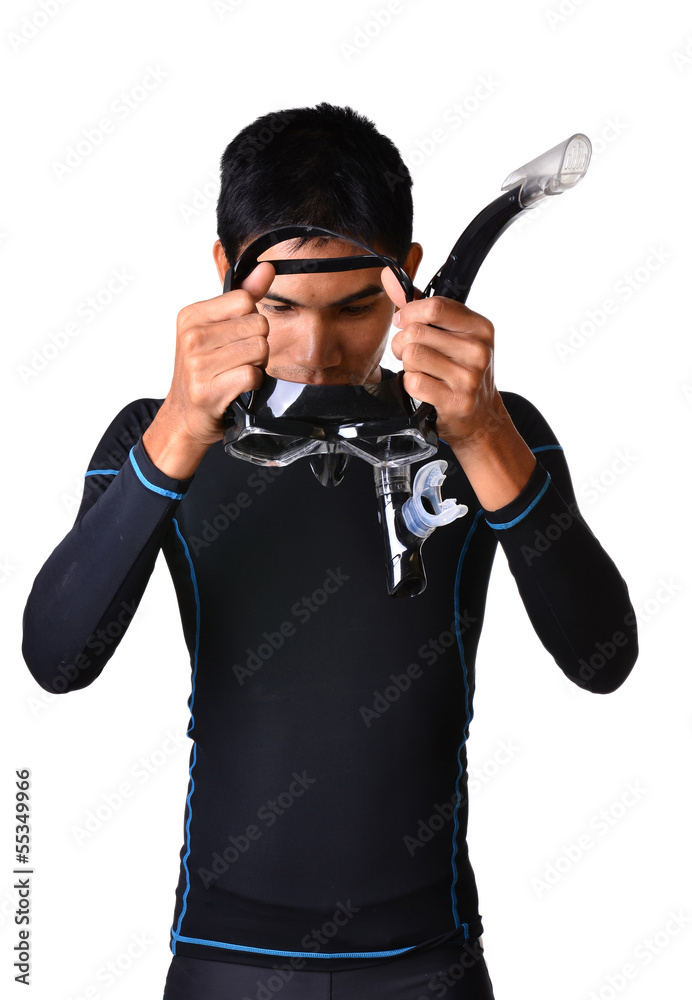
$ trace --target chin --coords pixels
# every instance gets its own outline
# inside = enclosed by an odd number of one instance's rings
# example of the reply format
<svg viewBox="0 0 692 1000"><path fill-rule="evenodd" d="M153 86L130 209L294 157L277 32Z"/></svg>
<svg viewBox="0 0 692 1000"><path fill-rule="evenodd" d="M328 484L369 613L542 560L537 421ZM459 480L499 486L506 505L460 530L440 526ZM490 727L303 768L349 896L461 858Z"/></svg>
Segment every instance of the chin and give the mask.
<svg viewBox="0 0 692 1000"><path fill-rule="evenodd" d="M281 368L271 369L267 368L265 373L274 378L311 385L335 385L364 384L364 377L357 373L349 372L340 373L318 372L313 371L307 372L300 372L293 369L285 369Z"/></svg>

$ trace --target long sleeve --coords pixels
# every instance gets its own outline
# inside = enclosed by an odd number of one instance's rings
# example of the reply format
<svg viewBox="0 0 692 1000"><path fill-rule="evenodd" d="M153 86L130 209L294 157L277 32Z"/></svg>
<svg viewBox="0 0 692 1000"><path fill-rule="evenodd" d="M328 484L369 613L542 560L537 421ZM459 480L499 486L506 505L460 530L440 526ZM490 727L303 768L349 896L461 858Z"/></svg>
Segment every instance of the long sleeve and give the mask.
<svg viewBox="0 0 692 1000"><path fill-rule="evenodd" d="M579 511L564 453L548 423L531 403L513 393L501 393L508 410L521 435L536 455L537 465L526 486L512 502L495 511L484 510L485 519L502 546L521 597L537 635L565 674L578 685L596 693L610 693L619 687L628 676L638 656L637 621L625 581Z"/></svg>
<svg viewBox="0 0 692 1000"><path fill-rule="evenodd" d="M56 694L82 688L94 681L115 651L136 610L177 507L192 480L176 481L163 474L149 459L140 438L163 401L143 398L128 405L114 419L95 451L86 474L84 492L74 526L49 557L34 581L25 609L22 652L31 673L42 688Z"/></svg>

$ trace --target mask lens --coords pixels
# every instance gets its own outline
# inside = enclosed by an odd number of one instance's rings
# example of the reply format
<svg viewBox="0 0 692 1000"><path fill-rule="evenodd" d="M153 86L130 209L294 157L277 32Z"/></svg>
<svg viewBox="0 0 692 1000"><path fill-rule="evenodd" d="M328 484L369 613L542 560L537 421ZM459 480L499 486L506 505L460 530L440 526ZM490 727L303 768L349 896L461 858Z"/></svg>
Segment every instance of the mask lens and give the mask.
<svg viewBox="0 0 692 1000"><path fill-rule="evenodd" d="M226 452L259 465L283 467L302 457L315 453L321 447L319 441L296 436L276 434L258 427L247 427L233 443L226 443Z"/></svg>
<svg viewBox="0 0 692 1000"><path fill-rule="evenodd" d="M395 467L416 462L436 453L438 447L428 442L417 428L404 428L394 434L372 437L362 436L352 440L342 438L340 442L342 449L375 465Z"/></svg>

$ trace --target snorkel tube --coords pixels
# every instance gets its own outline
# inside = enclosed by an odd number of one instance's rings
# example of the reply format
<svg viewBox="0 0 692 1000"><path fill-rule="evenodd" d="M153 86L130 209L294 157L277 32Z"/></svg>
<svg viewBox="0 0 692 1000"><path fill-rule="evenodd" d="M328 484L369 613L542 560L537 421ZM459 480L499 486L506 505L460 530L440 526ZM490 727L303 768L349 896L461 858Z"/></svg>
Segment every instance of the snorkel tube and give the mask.
<svg viewBox="0 0 692 1000"><path fill-rule="evenodd" d="M578 133L514 171L507 177L501 188L505 193L493 201L474 218L458 239L444 265L431 280L422 296L441 295L465 303L473 281L486 256L499 237L524 209L534 207L546 197L562 193L576 185L586 172L591 158L591 142L585 135Z"/></svg>
<svg viewBox="0 0 692 1000"><path fill-rule="evenodd" d="M585 135L578 133L511 173L500 188L505 192L483 209L463 231L444 264L430 281L422 296L440 295L465 303L474 279L487 254L500 236L525 209L532 208L546 197L562 193L576 185L586 172L591 158L591 142ZM468 508L450 500L442 501L439 492L447 462L430 462L418 471L411 496L410 468L398 470L396 477L383 467L375 468L375 482L385 543L388 593L392 596L417 596L425 589L426 581L421 552L423 542L435 528L467 513Z"/></svg>
<svg viewBox="0 0 692 1000"><path fill-rule="evenodd" d="M361 386L319 386L288 382L265 375L260 388L241 395L226 408L224 446L228 454L261 465L284 466L302 457L309 457L313 473L323 486L339 485L353 455L373 465L379 518L384 540L387 587L390 597L412 597L424 592L426 580L421 551L424 540L439 526L467 513L468 507L440 497L447 462L438 459L419 468L411 490L411 464L435 453L439 445L433 406L411 398L403 388L403 371L393 379ZM460 236L447 259L426 287L423 296L442 295L464 303L480 266L497 239L522 211L574 186L587 171L592 147L586 135L576 134L510 174L502 186L504 193L478 214ZM349 270L367 267L390 267L402 286L408 303L414 296L412 283L397 261L375 251L349 236L313 226L285 226L257 237L225 275L224 292L238 286L256 265L260 254L278 243L298 236L331 237L361 248L366 254L337 258L270 260L277 274Z"/></svg>

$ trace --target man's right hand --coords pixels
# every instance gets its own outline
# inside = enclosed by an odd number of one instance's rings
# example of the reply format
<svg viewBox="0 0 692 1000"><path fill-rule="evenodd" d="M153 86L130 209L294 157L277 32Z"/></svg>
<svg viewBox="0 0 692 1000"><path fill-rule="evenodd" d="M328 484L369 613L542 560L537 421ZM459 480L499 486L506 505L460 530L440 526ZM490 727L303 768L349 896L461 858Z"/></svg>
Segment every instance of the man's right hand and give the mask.
<svg viewBox="0 0 692 1000"><path fill-rule="evenodd" d="M170 390L154 420L143 436L142 441L150 459L164 474L176 479L190 478L210 445L224 436L223 413L236 396L260 386L269 355L268 341L269 322L257 309L255 304L266 294L275 276L274 268L267 262L260 262L237 289L183 308L177 316L177 336L174 372Z"/></svg>

